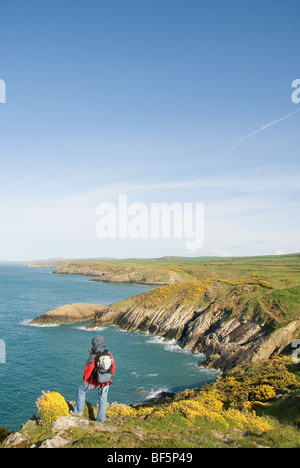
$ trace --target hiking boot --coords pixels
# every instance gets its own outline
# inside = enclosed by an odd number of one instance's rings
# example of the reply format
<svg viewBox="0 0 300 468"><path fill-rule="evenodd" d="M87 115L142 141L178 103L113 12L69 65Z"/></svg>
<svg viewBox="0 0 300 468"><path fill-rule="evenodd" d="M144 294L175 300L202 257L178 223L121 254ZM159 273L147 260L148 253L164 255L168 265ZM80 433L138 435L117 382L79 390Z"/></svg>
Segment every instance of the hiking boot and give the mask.
<svg viewBox="0 0 300 468"><path fill-rule="evenodd" d="M68 413L72 416L79 417L80 418L84 416L82 414L74 413L72 410Z"/></svg>

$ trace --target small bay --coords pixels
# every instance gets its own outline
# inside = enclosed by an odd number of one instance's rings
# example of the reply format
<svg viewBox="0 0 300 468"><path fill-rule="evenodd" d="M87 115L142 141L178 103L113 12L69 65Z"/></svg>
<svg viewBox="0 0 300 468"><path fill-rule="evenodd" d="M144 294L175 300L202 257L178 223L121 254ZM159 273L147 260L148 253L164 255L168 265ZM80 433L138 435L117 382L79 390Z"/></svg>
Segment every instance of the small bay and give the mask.
<svg viewBox="0 0 300 468"><path fill-rule="evenodd" d="M6 347L6 363L0 363L0 427L4 426L9 430L18 430L37 410L35 403L43 391L58 391L68 400L75 400L78 386L81 382L92 339L99 333L105 336L107 347L115 357L116 365L116 374L109 392L109 403L115 402L129 404L142 402L162 391L178 391L203 385L215 379L218 371L205 369L198 365L204 360L204 355L195 355L188 351L184 351L174 342L165 342L159 337L137 332L127 333L117 327L89 330L85 329L83 324L75 324L47 327L30 326L29 321L38 316L61 305L83 302L107 305L150 289L150 287L131 284L108 284L90 281L93 278L74 275L54 275L52 268L30 268L18 265L0 265L0 339L4 340ZM91 391L86 399L93 404L97 404L97 391Z"/></svg>

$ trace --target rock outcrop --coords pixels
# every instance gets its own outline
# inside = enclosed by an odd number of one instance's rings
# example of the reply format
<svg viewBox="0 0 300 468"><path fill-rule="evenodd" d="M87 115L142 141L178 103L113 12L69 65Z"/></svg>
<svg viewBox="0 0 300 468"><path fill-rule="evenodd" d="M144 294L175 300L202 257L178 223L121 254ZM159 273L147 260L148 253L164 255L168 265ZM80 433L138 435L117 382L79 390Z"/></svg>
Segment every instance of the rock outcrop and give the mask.
<svg viewBox="0 0 300 468"><path fill-rule="evenodd" d="M245 284L241 279L235 283L230 283L226 280L210 280L181 282L152 289L109 306L89 304L76 304L64 306L49 312L32 321L31 324L47 324L92 321L87 327L91 328L115 325L128 331L138 330L161 336L168 340L176 340L182 348L205 354L206 358L204 365L225 370L257 360L266 359L279 353L300 335L300 321L298 313L292 314L290 309L286 309L288 301L280 303L272 288L264 283L256 284L255 279ZM287 316L295 319L285 320Z"/></svg>
<svg viewBox="0 0 300 468"><path fill-rule="evenodd" d="M77 322L82 322L89 321L95 319L95 315L103 312L108 308L103 305L92 304L88 303L76 303L62 306L56 309L50 311L36 318L30 322L30 325L40 325L61 324L65 324Z"/></svg>
<svg viewBox="0 0 300 468"><path fill-rule="evenodd" d="M196 280L192 276L178 268L172 267L168 268L163 266L155 265L144 265L129 263L84 262L64 262L54 269L54 274L65 274L89 276L96 277L93 281L97 281L107 283L132 283L144 285L163 285Z"/></svg>
<svg viewBox="0 0 300 468"><path fill-rule="evenodd" d="M228 370L238 365L266 358L279 353L300 334L300 320L295 320L288 324L281 325L274 320L272 309L268 312L264 298L265 291L253 285L230 285L225 282L212 283L208 281L184 283L157 288L111 305L107 309L96 314L96 320L87 327L114 325L129 331L140 330L161 336L168 340L175 339L181 347L206 354L206 360L203 365ZM258 313L260 301L264 306L263 312Z"/></svg>

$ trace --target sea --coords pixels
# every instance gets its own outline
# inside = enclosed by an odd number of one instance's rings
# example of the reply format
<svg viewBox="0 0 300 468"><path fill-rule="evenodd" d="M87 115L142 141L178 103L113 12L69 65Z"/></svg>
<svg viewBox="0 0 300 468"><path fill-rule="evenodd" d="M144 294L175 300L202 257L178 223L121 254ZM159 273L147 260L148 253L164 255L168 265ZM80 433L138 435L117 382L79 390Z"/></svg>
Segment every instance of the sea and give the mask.
<svg viewBox="0 0 300 468"><path fill-rule="evenodd" d="M38 414L36 403L43 391L57 391L67 400L72 401L76 399L77 389L81 382L85 364L88 358L92 340L97 335L104 335L107 347L114 357L116 364L116 372L108 396L108 404L116 402L129 405L144 402L163 391L179 392L187 388L199 387L216 379L219 374L218 370L204 368L200 366L206 357L202 354L194 354L186 350L182 350L175 341L167 342L160 337L140 332L126 332L115 326L90 329L85 328L86 323L82 323L54 326L33 326L28 323L41 314L66 304L79 303L91 303L109 305L152 288L133 284L110 284L90 281L94 278L83 276L53 274L53 268L34 268L21 265L0 264L0 341L1 345L0 376L0 427L4 426L10 431L16 431L31 417ZM91 390L87 396L87 402L97 405L97 390Z"/></svg>

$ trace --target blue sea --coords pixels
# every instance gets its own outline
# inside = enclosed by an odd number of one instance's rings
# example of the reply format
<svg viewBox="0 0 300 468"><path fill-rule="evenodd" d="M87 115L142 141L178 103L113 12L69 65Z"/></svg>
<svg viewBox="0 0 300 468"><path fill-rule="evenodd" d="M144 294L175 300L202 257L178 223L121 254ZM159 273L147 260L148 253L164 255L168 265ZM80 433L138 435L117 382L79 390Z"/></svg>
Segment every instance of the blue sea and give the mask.
<svg viewBox="0 0 300 468"><path fill-rule="evenodd" d="M116 362L116 374L109 392L108 401L129 404L143 402L162 391L180 391L186 388L195 388L213 380L219 375L217 371L203 368L199 365L204 359L203 355L184 351L174 342L166 342L159 337L139 332L125 332L117 327L105 327L100 329L86 330L83 324L77 324L42 327L28 325L31 319L62 305L83 302L108 305L151 288L139 285L107 284L91 281L91 277L68 275L55 275L52 268L32 268L16 265L0 265L0 340L5 343L5 362L0 363L0 427L4 426L9 430L18 430L22 424L37 413L36 401L44 391L56 391L62 394L66 400L75 400L78 386L81 382L91 343L94 336L101 334L105 336L107 347L113 354ZM87 398L92 404L97 404L97 391L90 391Z"/></svg>

